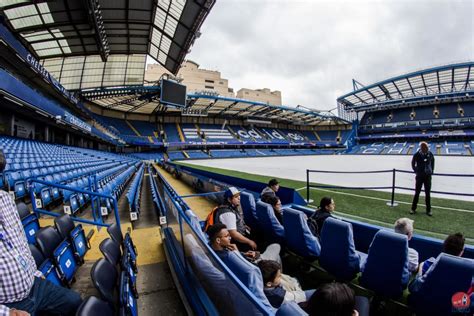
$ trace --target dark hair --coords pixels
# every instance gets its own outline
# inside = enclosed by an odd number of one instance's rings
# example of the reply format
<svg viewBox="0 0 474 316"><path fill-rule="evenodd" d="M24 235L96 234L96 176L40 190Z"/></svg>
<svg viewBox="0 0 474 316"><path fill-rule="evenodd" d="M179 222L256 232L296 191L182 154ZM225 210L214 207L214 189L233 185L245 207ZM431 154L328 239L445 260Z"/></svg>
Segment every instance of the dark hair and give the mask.
<svg viewBox="0 0 474 316"><path fill-rule="evenodd" d="M448 236L445 240L443 244L443 252L451 255L458 256L459 256L464 248L465 240L465 239L462 233L456 233Z"/></svg>
<svg viewBox="0 0 474 316"><path fill-rule="evenodd" d="M332 200L332 199L333 198L325 196L327 197L323 197L320 202L319 209L323 211L325 211L327 206L331 204Z"/></svg>
<svg viewBox="0 0 474 316"><path fill-rule="evenodd" d="M279 181L276 179L271 179L268 183L269 187L279 184Z"/></svg>
<svg viewBox="0 0 474 316"><path fill-rule="evenodd" d="M277 196L273 195L267 195L269 196L265 197L265 202L269 204L273 207L275 207L275 206L280 200Z"/></svg>
<svg viewBox="0 0 474 316"><path fill-rule="evenodd" d="M213 225L208 227L207 231L206 231L208 235L211 242L211 243L215 241L222 230L223 229L227 228L228 227L224 224L220 223L217 223Z"/></svg>
<svg viewBox="0 0 474 316"><path fill-rule="evenodd" d="M348 285L341 283L329 283L321 286L316 291L311 297L308 302L306 310L309 315L328 316L351 316L355 307L355 299L354 292Z"/></svg>
<svg viewBox="0 0 474 316"><path fill-rule="evenodd" d="M264 284L268 282L273 282L277 276L278 270L281 270L281 266L278 262L271 260L262 260L258 263L258 267L259 267L261 271Z"/></svg>
<svg viewBox="0 0 474 316"><path fill-rule="evenodd" d="M5 170L6 164L6 159L2 150L0 148L0 172L3 172L4 168Z"/></svg>

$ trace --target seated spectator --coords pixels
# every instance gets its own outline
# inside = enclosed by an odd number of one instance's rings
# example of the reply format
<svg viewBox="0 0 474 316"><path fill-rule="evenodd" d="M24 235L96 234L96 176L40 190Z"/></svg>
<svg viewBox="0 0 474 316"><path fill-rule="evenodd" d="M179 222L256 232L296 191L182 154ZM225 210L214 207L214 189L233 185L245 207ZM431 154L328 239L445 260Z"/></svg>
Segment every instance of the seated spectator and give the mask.
<svg viewBox="0 0 474 316"><path fill-rule="evenodd" d="M310 316L316 315L321 316L350 316L365 315L369 315L369 302L367 298L354 295L354 292L348 285L340 283L327 283L318 288L308 301L308 302L304 308Z"/></svg>
<svg viewBox="0 0 474 316"><path fill-rule="evenodd" d="M308 225L313 235L319 238L321 233L324 222L328 217L333 217L332 213L335 209L335 204L334 200L330 197L323 197L320 202L319 208L317 210L308 220Z"/></svg>
<svg viewBox="0 0 474 316"><path fill-rule="evenodd" d="M270 303L274 308L279 308L283 302L293 301L299 303L307 301L313 294L316 290L310 290L304 291L300 290L290 291L285 290L281 284L281 279L282 275L281 270L281 265L277 262L269 260L261 260L258 265L262 274L264 285L264 292Z"/></svg>
<svg viewBox="0 0 474 316"><path fill-rule="evenodd" d="M443 252L452 255L462 257L464 250L465 239L462 233L456 233L448 236L445 240L443 244ZM435 261L437 258L431 257L420 264L419 274L424 275Z"/></svg>
<svg viewBox="0 0 474 316"><path fill-rule="evenodd" d="M279 183L277 179L271 179L268 184L268 186L263 189L260 195L260 199L264 202L268 203L267 200L269 197L274 196L275 198L276 194L276 193L279 189Z"/></svg>
<svg viewBox="0 0 474 316"><path fill-rule="evenodd" d="M225 258L228 251L239 251L237 245L231 243L231 235L224 224L218 223L213 225L208 228L207 232L209 236L210 242L211 247L221 259L225 262ZM261 252L251 250L244 252L240 252L246 259L253 263L257 263L261 260L272 260L277 262L281 262L280 255L281 246L277 244L270 244L264 253L259 253Z"/></svg>
<svg viewBox="0 0 474 316"><path fill-rule="evenodd" d="M279 198L275 196L269 196L266 203L270 204L272 207L274 211L274 213L280 224L283 225L283 215L282 204Z"/></svg>
<svg viewBox="0 0 474 316"><path fill-rule="evenodd" d="M225 203L213 209L206 219L206 231L211 226L217 223L225 224L233 240L241 250L257 250L257 245L250 237L250 228L245 224L242 213L239 209L240 203L240 191L234 187L229 187L224 194Z"/></svg>
<svg viewBox="0 0 474 316"><path fill-rule="evenodd" d="M229 254L233 251L239 252L238 248L235 244L231 244L230 235L229 233L223 224L216 224L208 228L208 232L211 247L225 264L227 264ZM279 254L281 248L279 244L272 244L267 247L265 252L261 254L257 251L240 252L240 254L252 263L255 264L262 260L271 260L281 264L281 260ZM281 284L286 291L302 291L301 287L297 279L285 274L281 274Z"/></svg>
<svg viewBox="0 0 474 316"><path fill-rule="evenodd" d="M408 236L408 242L412 238L414 229L413 226L414 221L408 218L400 218L395 222L394 229L395 232ZM413 273L417 271L419 263L419 257L418 253L415 249L408 247L408 270Z"/></svg>

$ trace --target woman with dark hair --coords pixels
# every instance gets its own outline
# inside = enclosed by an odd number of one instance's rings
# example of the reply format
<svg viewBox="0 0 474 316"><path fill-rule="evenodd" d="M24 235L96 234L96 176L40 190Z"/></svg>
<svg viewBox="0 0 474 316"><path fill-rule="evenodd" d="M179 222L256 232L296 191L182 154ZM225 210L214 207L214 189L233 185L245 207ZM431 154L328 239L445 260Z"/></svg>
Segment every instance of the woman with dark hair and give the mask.
<svg viewBox="0 0 474 316"><path fill-rule="evenodd" d="M308 225L311 231L318 239L321 233L324 222L328 217L332 217L332 213L335 209L335 204L334 200L330 197L323 197L320 202L319 208L317 210L308 220Z"/></svg>
<svg viewBox="0 0 474 316"><path fill-rule="evenodd" d="M266 202L272 206L275 215L280 224L283 225L283 215L282 204L280 200L277 196L269 196L266 201Z"/></svg>
<svg viewBox="0 0 474 316"><path fill-rule="evenodd" d="M327 283L318 288L308 301L305 309L310 316L314 315L321 316L355 316L360 315L356 309L356 302L354 292L350 287L345 284L339 283Z"/></svg>

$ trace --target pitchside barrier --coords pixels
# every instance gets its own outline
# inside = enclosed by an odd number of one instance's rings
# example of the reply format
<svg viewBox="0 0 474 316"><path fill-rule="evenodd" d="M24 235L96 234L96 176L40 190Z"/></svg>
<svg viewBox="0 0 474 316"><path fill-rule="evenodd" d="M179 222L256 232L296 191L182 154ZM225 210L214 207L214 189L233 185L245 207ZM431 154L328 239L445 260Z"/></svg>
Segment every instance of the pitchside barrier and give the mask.
<svg viewBox="0 0 474 316"><path fill-rule="evenodd" d="M310 188L333 189L374 190L391 192L391 201L386 204L394 207L398 204L394 201L396 190L409 191L415 191L415 173L411 171L395 169L387 170L355 171L342 171L312 170L306 169L306 201L309 201L310 192ZM447 196L455 196L463 200L474 201L474 174L460 174L436 173L432 175L432 187L431 194ZM319 174L318 178L311 178L311 174ZM424 187L421 191L424 192Z"/></svg>

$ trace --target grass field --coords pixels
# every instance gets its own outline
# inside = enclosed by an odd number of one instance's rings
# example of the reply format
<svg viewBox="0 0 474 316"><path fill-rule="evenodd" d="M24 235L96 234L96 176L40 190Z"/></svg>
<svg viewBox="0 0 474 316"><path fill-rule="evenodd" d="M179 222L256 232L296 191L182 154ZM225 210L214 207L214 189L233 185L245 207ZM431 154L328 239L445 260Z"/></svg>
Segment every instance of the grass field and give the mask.
<svg viewBox="0 0 474 316"><path fill-rule="evenodd" d="M342 216L387 227L392 227L394 222L401 217L408 217L414 219L415 233L428 236L444 239L446 235L455 232L462 232L467 238L467 243L474 244L474 203L466 201L460 201L447 199L431 198L433 217L425 215L424 200L421 196L417 214L413 215L409 214L412 196L407 194L396 194L395 199L399 204L396 208L385 205L391 198L391 193L369 190L352 190L311 188L310 193L311 206L315 206L323 196L331 196L336 202L336 214ZM218 173L267 183L270 177L230 170L188 164L179 162L179 164ZM306 182L279 178L282 186L296 189L306 199Z"/></svg>

